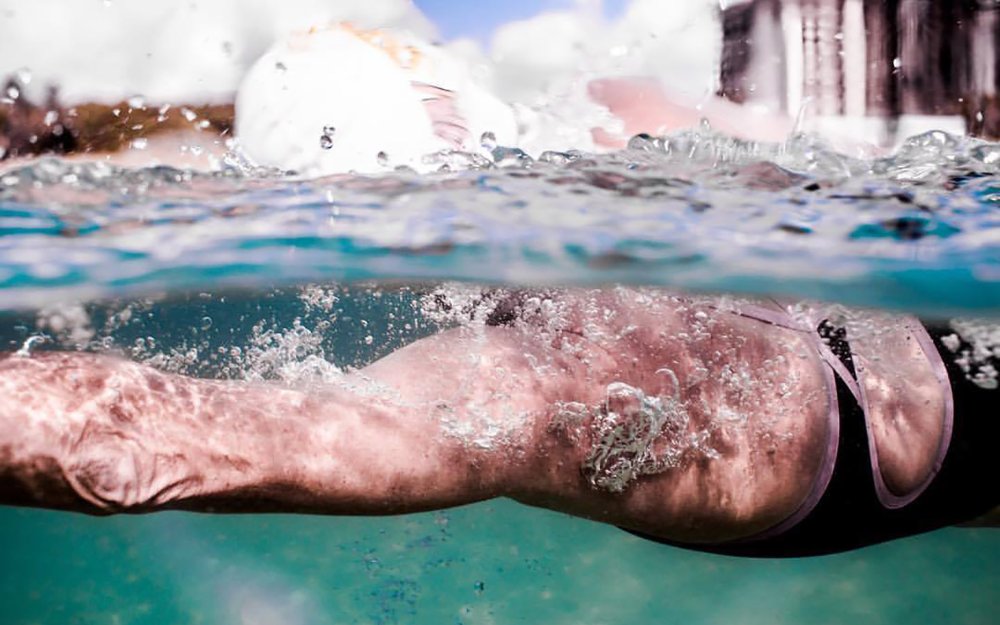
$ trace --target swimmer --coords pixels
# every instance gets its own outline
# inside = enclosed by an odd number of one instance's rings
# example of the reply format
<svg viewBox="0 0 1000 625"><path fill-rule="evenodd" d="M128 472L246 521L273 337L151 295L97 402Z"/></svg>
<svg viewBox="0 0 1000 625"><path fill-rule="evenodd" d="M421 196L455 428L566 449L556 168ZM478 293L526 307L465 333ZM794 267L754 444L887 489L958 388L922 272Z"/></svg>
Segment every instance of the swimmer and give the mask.
<svg viewBox="0 0 1000 625"><path fill-rule="evenodd" d="M487 293L488 313L472 323L418 340L331 385L304 388L182 377L108 355L54 352L5 356L0 369L0 503L104 514L180 509L207 512L292 512L339 515L377 515L425 511L502 497L614 525L655 541L725 554L768 557L801 556L838 552L980 518L1000 505L994 452L999 429L994 357L969 366L970 345L949 329L923 325L914 318L881 314L843 314L843 309L679 295L670 292L617 288L604 290Z"/></svg>
<svg viewBox="0 0 1000 625"><path fill-rule="evenodd" d="M642 133L658 135L707 123L715 130L737 138L776 142L784 141L795 127L791 119L713 97L696 101L672 92L654 78L612 77L591 80L580 92L573 113L556 114L502 101L477 79L474 68L445 49L402 30L363 30L345 22L294 33L265 52L244 75L233 103L206 106L178 103L63 103L54 89L45 104L32 104L22 97L0 107L0 160L56 153L75 159L133 167L160 165L199 169L219 168L234 132L242 154L258 165L311 177L350 172L379 174L401 166L423 172L438 170L443 160L427 156L449 151L489 158L491 146L520 147L535 156L546 150L610 151L624 148L631 136ZM475 159L451 160L452 166L473 165ZM856 145L842 142L836 146L851 151Z"/></svg>
<svg viewBox="0 0 1000 625"><path fill-rule="evenodd" d="M717 131L739 138L776 142L787 140L794 127L793 120L714 97L698 102L673 93L653 78L604 78L590 81L580 94L587 120L555 118L523 106L503 102L476 80L470 67L441 48L423 41L404 31L361 30L344 23L297 33L272 47L254 64L241 83L236 102L235 130L244 154L260 165L312 176L349 172L378 173L402 166L425 172L440 168L440 161L426 156L448 150L488 156L480 138L491 135L486 144L523 148L535 156L545 150L609 151L624 148L630 137L640 133L659 135L682 129L699 127L704 119ZM591 117L604 122L590 129Z"/></svg>

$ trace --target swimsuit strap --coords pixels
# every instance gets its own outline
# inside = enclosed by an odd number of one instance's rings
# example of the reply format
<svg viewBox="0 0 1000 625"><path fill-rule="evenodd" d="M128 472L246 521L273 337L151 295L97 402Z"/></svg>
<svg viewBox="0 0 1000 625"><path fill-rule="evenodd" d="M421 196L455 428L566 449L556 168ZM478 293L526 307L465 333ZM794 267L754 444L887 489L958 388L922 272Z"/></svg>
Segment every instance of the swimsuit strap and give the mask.
<svg viewBox="0 0 1000 625"><path fill-rule="evenodd" d="M847 341L847 330L827 324L819 330L848 376L833 375L834 364L824 368L836 382L836 405L840 412L836 429L839 439L832 478L818 477L814 491L822 493L819 502L805 501L792 516L773 527L752 537L712 544L677 542L631 530L625 530L652 541L681 548L739 557L801 557L836 553L969 521L1000 505L1000 486L982 476L995 474L995 441L1000 439L1000 420L995 418L998 393L976 386L947 354L954 352L954 333L949 327L916 326L917 319L904 320L932 364L936 378L947 380L951 391L946 400L945 441L941 443L928 486L909 503L899 507L888 507L879 495L873 477L871 446L862 409L846 382L857 365ZM744 309L742 315L803 332L813 320L792 310L786 317L770 308L752 306ZM809 329L822 344L821 335ZM990 363L1000 369L1000 359Z"/></svg>
<svg viewBox="0 0 1000 625"><path fill-rule="evenodd" d="M904 492L895 492L888 486L878 453L877 433L873 424L875 409L866 387L866 371L864 358L860 358L849 342L847 329L834 326L818 311L807 309L792 309L775 300L770 300L770 305L742 302L732 308L735 314L799 332L809 340L825 364L824 374L829 404L829 425L830 439L819 471L808 496L793 514L773 527L740 541L758 541L781 534L799 523L811 513L827 489L835 468L841 421L841 407L838 400L837 384L842 384L862 413L867 436L870 468L877 499L886 509L897 509L908 505L918 498L935 479L947 454L951 438L954 416L954 403L946 369L940 355L924 327L914 318L904 317L899 327L915 340L943 395L942 430L934 459L926 475L919 483Z"/></svg>

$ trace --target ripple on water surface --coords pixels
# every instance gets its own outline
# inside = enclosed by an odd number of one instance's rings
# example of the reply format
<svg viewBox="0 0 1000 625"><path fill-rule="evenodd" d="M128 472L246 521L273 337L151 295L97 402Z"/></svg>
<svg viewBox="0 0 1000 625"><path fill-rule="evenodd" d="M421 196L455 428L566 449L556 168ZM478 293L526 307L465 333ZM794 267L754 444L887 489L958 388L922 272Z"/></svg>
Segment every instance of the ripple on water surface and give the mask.
<svg viewBox="0 0 1000 625"><path fill-rule="evenodd" d="M343 176L306 180L290 174L250 171L234 158L217 173L201 174L160 167L130 171L101 164L46 160L0 174L0 308L44 305L59 299L202 289L223 285L261 286L308 281L456 279L513 284L598 284L613 282L728 291L781 293L937 313L1000 309L1000 146L936 131L912 138L891 156L865 160L836 153L812 137L798 136L781 145L746 142L701 130L659 138L636 136L625 151L608 155L546 152L536 158L498 146L492 160L459 152L431 155L441 170L429 176L401 170L379 176Z"/></svg>

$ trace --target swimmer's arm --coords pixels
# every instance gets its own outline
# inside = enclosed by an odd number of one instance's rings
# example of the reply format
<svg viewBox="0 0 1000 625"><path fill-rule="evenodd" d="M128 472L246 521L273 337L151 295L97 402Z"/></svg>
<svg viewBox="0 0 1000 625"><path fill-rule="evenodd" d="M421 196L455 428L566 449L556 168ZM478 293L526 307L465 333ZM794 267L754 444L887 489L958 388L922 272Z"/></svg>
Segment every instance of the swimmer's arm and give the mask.
<svg viewBox="0 0 1000 625"><path fill-rule="evenodd" d="M622 121L623 131L619 136L601 128L592 129L593 139L598 146L614 149L623 148L630 137L642 133L657 136L683 129L697 129L704 118L714 130L732 136L750 140L779 142L787 139L794 125L790 118L779 114L758 112L749 107L731 102L718 97L709 97L700 102L687 100L681 96L668 92L658 80L650 78L610 78L594 80L588 86L588 94L593 101L608 108L609 112Z"/></svg>
<svg viewBox="0 0 1000 625"><path fill-rule="evenodd" d="M416 342L335 386L306 392L270 386L196 379L164 373L137 363L79 352L0 359L0 384L4 400L0 407L0 503L44 507L91 513L142 512L168 508L207 511L268 511L340 514L387 514L441 508L507 494L543 478L535 468L537 437L552 389L529 376L530 347L506 332L489 330L476 337L446 333Z"/></svg>

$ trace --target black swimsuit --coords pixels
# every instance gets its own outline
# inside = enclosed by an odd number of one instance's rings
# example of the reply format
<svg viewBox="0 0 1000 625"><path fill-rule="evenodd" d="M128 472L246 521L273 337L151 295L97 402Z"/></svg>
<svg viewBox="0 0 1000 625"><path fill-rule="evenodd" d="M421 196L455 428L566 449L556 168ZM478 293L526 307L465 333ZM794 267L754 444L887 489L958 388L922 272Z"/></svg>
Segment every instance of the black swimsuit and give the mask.
<svg viewBox="0 0 1000 625"><path fill-rule="evenodd" d="M928 327L928 331L945 364L953 393L954 417L950 446L939 471L927 488L912 503L893 509L886 507L880 500L875 486L863 411L843 380L837 378L837 396L841 414L838 448L832 477L820 500L806 517L776 535L718 544L681 544L626 530L653 541L686 548L729 555L751 557L792 557L821 555L849 550L968 521L988 512L1000 503L1000 486L997 479L997 447L1000 442L1000 391L983 389L969 381L940 339L953 333L946 328ZM827 338L832 350L848 370L855 372L849 348L841 337L831 335Z"/></svg>
<svg viewBox="0 0 1000 625"><path fill-rule="evenodd" d="M628 532L656 542L696 550L745 557L794 557L820 555L845 551L972 520L1000 505L1000 481L997 469L1000 440L1000 390L988 390L975 385L955 363L954 354L943 345L942 337L957 338L947 326L922 326L912 317L899 323L915 325L916 334L924 334L923 349L926 354L934 350L941 356L940 384L946 376L951 389L949 420L939 465L926 482L904 498L888 494L871 450L867 419L859 400L861 394L846 332L822 320L813 332L792 320L779 304L772 309L749 304L735 314L811 334L824 360L836 374L827 371L829 393L836 398L831 419L831 434L828 465L817 479L813 493L792 517L756 537L714 544L674 542L624 528ZM523 294L516 292L500 299L485 323L498 326L511 324L521 311ZM990 363L1000 371L1000 361Z"/></svg>

